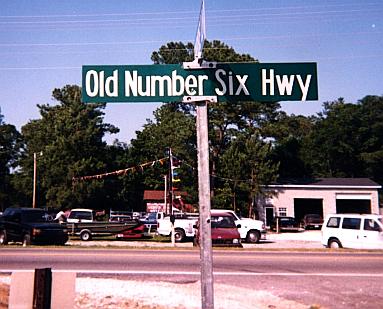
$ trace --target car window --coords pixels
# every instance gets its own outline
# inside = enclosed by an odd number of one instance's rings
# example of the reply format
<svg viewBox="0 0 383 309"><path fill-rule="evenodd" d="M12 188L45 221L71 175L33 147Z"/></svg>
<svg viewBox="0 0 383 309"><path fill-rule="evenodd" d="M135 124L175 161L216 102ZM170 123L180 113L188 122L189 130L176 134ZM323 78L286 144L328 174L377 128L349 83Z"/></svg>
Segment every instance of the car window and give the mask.
<svg viewBox="0 0 383 309"><path fill-rule="evenodd" d="M338 217L332 217L328 219L327 227L332 228L339 228L340 222L340 218Z"/></svg>
<svg viewBox="0 0 383 309"><path fill-rule="evenodd" d="M345 218L343 219L342 228L345 229L353 229L358 230L360 229L361 219L359 218Z"/></svg>
<svg viewBox="0 0 383 309"><path fill-rule="evenodd" d="M228 216L216 216L218 217L213 216L211 219L211 227L214 228L231 228L235 227L235 223L232 217Z"/></svg>
<svg viewBox="0 0 383 309"><path fill-rule="evenodd" d="M92 220L92 214L89 212L78 211L74 211L73 213L72 211L69 217L69 218L73 219L88 220Z"/></svg>
<svg viewBox="0 0 383 309"><path fill-rule="evenodd" d="M380 231L380 227L378 223L373 219L365 219L364 222L364 230L371 231Z"/></svg>

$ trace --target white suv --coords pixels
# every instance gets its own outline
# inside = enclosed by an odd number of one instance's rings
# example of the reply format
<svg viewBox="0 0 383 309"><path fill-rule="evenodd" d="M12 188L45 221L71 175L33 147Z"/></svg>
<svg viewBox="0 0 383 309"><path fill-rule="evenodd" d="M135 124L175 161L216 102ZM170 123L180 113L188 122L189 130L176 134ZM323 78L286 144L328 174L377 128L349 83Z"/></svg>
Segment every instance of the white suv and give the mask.
<svg viewBox="0 0 383 309"><path fill-rule="evenodd" d="M383 216L370 214L333 214L327 216L323 224L321 232L322 236L322 240L321 241L324 246L331 248L339 248L370 249L383 249Z"/></svg>

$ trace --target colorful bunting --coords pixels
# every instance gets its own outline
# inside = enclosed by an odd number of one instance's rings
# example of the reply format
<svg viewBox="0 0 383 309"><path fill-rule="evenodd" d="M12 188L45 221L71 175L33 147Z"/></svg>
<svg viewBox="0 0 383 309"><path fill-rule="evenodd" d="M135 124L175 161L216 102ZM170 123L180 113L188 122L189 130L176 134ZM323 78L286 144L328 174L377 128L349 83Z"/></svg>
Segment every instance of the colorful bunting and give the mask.
<svg viewBox="0 0 383 309"><path fill-rule="evenodd" d="M111 172L95 175L77 177L73 177L72 180L73 182L84 181L88 180L101 179L112 176L117 176L126 175L130 172L134 172L139 168L143 173L144 168L148 166L149 166L153 167L158 161L162 166L164 163L168 158L163 158L161 159L144 163L137 166L119 170Z"/></svg>

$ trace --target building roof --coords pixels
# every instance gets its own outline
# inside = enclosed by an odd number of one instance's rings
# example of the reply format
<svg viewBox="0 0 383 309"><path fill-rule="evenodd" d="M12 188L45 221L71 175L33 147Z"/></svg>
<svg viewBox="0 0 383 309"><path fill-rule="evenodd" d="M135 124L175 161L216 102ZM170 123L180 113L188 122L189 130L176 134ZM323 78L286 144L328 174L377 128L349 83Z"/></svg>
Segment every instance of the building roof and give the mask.
<svg viewBox="0 0 383 309"><path fill-rule="evenodd" d="M304 187L306 188L311 187L334 188L359 188L380 189L381 185L368 178L307 178L305 179L282 179L272 184L268 185L268 187Z"/></svg>
<svg viewBox="0 0 383 309"><path fill-rule="evenodd" d="M164 191L160 190L145 190L143 199L146 200L151 200L164 201ZM187 193L185 192L180 191L176 191L173 193L177 196L183 196L183 197L187 196Z"/></svg>

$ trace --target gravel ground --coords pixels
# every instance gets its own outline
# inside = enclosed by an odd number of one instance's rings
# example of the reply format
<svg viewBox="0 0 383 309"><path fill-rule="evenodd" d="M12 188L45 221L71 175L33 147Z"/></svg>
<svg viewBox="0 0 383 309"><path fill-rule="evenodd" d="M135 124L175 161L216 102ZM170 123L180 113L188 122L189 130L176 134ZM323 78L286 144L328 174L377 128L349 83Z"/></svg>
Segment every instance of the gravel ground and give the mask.
<svg viewBox="0 0 383 309"><path fill-rule="evenodd" d="M195 309L201 307L201 299L200 282L190 283L178 283L143 281L136 281L113 279L87 278L76 278L76 290L75 309L84 308L131 309ZM258 291L221 284L214 284L215 295L214 300L216 309L238 308L245 309L286 309L321 308L315 305L309 306L280 298L267 291ZM303 232L274 234L269 233L266 241L262 241L258 244L244 244L244 248L319 248L323 248L320 242L320 231L307 231ZM132 241L112 241L113 246L129 247L171 247L171 243L163 243ZM7 301L9 290L10 276L0 276L0 309L7 308ZM88 242L70 241L70 245L93 246L110 246L111 242L107 241L92 241ZM187 242L175 245L178 247L192 247L191 243Z"/></svg>
<svg viewBox="0 0 383 309"><path fill-rule="evenodd" d="M192 283L180 284L161 282L135 281L111 279L81 278L76 278L76 290L75 309L83 308L102 309L100 308L113 309L196 309L201 308L200 287L200 282ZM311 307L298 303L280 298L267 291L257 291L221 284L215 284L214 288L215 294L215 309L237 308L246 309L306 309ZM0 309L7 308L10 279L8 276L0 276Z"/></svg>

